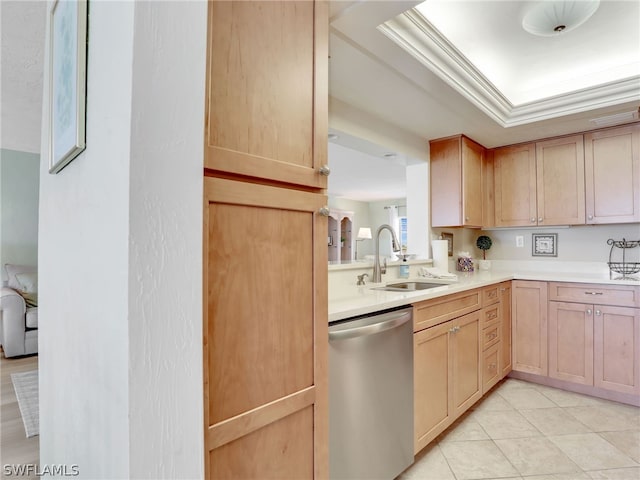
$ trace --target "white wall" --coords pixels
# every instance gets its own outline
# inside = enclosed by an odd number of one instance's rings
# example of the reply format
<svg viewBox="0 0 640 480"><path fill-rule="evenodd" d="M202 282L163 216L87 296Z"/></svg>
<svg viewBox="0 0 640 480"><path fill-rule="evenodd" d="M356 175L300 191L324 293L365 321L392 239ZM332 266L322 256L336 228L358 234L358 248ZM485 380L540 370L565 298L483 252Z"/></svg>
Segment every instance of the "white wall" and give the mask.
<svg viewBox="0 0 640 480"><path fill-rule="evenodd" d="M479 235L488 235L492 240L492 247L487 253L487 259L494 260L545 262L549 264L564 262L596 262L604 265L608 262L611 246L607 245L607 240L611 238L618 240L640 240L640 223L627 224L603 225L584 226L535 228L509 228L490 230L485 230L462 228L441 228L433 229L433 234L436 238L442 232L449 232L454 234L454 255L450 262L450 267L455 269L454 261L459 251L468 251L472 257L478 259L482 258L482 251L476 247L476 241ZM541 257L532 255L532 233L556 233L558 237L558 257ZM640 261L640 248L627 252L628 261ZM524 248L516 247L516 236L522 236L524 241Z"/></svg>
<svg viewBox="0 0 640 480"><path fill-rule="evenodd" d="M408 165L406 169L407 185L408 242L409 246L408 253L415 254L417 258L427 259L431 257L429 237L430 214L429 177L429 164L425 162L420 164Z"/></svg>
<svg viewBox="0 0 640 480"><path fill-rule="evenodd" d="M40 156L36 154L3 149L0 152L0 267L6 263L33 265L37 265L39 182L39 166ZM6 273L2 267L2 280L6 279Z"/></svg>
<svg viewBox="0 0 640 480"><path fill-rule="evenodd" d="M80 478L200 478L203 472L201 307L203 118L206 33L206 2L92 2L90 8L87 103L87 149L58 175L48 175L45 161L41 161L39 278L40 464L79 464ZM43 113L43 133L48 130L46 107ZM50 95L45 85L44 106Z"/></svg>
<svg viewBox="0 0 640 480"><path fill-rule="evenodd" d="M130 477L135 478L202 478L204 465L203 407L202 286L203 164L207 2L136 2L134 35L133 84L129 243L129 305Z"/></svg>

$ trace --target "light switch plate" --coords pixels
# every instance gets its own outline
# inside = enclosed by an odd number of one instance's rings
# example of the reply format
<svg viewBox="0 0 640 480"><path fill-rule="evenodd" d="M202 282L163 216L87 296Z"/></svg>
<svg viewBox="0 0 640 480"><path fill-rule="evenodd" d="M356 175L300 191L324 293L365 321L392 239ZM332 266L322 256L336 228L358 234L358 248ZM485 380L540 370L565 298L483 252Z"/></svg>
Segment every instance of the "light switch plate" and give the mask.
<svg viewBox="0 0 640 480"><path fill-rule="evenodd" d="M524 246L524 236L519 235L517 236L516 237L516 247L521 248L525 247Z"/></svg>

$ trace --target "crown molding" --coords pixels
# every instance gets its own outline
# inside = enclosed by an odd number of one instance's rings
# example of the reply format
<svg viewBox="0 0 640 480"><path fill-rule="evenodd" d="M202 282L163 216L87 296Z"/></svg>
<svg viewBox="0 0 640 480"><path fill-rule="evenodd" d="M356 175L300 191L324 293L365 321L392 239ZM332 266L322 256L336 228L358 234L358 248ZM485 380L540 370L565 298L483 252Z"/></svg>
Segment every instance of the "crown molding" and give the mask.
<svg viewBox="0 0 640 480"><path fill-rule="evenodd" d="M500 125L504 127L517 126L629 102L640 101L640 75L587 88L526 103L515 105L490 81L440 32L416 10L410 10L378 26L378 30L406 51Z"/></svg>

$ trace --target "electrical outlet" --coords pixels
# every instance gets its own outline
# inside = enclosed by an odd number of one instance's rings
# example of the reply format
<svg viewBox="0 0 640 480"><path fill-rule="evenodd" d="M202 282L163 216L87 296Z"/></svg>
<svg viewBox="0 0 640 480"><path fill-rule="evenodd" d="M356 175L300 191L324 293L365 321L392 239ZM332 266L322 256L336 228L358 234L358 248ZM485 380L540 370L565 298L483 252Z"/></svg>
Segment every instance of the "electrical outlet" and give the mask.
<svg viewBox="0 0 640 480"><path fill-rule="evenodd" d="M517 236L516 237L516 247L519 248L523 248L524 246L524 236L519 235Z"/></svg>

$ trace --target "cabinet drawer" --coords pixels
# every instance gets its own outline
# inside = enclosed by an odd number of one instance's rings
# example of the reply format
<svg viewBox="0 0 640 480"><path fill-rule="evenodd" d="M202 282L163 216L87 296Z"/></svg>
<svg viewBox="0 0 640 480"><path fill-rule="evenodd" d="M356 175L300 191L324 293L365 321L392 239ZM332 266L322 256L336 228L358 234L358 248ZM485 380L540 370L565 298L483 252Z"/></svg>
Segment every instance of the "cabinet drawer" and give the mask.
<svg viewBox="0 0 640 480"><path fill-rule="evenodd" d="M636 307L640 307L640 287L629 285L593 284L570 283L558 282L549 282L549 300L557 301L581 303Z"/></svg>
<svg viewBox="0 0 640 480"><path fill-rule="evenodd" d="M500 332L501 328L499 323L494 324L494 325L487 327L482 330L482 350L486 350L489 347L499 342L501 337Z"/></svg>
<svg viewBox="0 0 640 480"><path fill-rule="evenodd" d="M497 284L482 289L482 306L485 307L499 302L499 285Z"/></svg>
<svg viewBox="0 0 640 480"><path fill-rule="evenodd" d="M499 345L495 345L482 354L482 387L483 394L493 387L500 379L499 356Z"/></svg>
<svg viewBox="0 0 640 480"><path fill-rule="evenodd" d="M479 288L454 294L443 297L414 304L413 316L414 322L414 332L442 323L446 321L480 309L481 305L481 296Z"/></svg>
<svg viewBox="0 0 640 480"><path fill-rule="evenodd" d="M501 305L497 304L483 309L481 317L482 321L482 327L485 328L495 323L498 323L500 319L500 306Z"/></svg>

